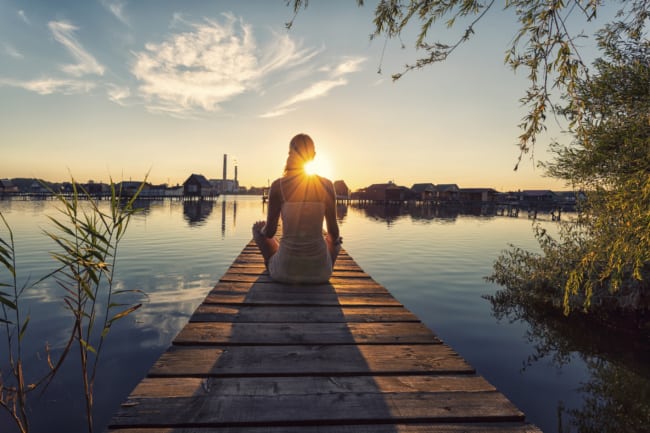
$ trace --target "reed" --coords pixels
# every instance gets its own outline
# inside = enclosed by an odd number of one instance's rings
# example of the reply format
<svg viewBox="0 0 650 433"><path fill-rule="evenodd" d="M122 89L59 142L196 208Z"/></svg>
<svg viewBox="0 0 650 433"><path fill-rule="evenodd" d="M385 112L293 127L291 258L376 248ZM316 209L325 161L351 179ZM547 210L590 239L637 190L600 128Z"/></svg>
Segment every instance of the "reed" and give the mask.
<svg viewBox="0 0 650 433"><path fill-rule="evenodd" d="M29 413L27 409L27 395L37 389L45 389L75 346L79 357L88 433L93 431L94 386L103 347L112 325L140 308L141 304L133 302L132 294L142 295L141 291L134 289L117 290L115 283L116 262L119 246L125 235L131 218L137 211L134 204L142 189L144 181L136 192L128 197L123 197L122 192L111 179L111 197L107 211L81 186L72 179L73 193L70 198L51 190L59 202L59 217L48 216L53 228L44 232L54 243L57 248L50 253L57 265L55 270L31 283L20 284L16 268L14 235L4 216L0 216L8 234L8 241L0 236L0 262L9 277L0 279L0 304L3 312L0 320L6 335L7 359L0 359L0 365L9 365L6 375L0 369L0 407L7 411L21 433L29 433ZM27 334L30 315L23 316L21 301L24 292L48 279L53 279L58 287L62 289L62 307L69 312L73 323L64 349L54 363L46 346L48 373L35 380L27 381L23 366L24 357L22 340Z"/></svg>

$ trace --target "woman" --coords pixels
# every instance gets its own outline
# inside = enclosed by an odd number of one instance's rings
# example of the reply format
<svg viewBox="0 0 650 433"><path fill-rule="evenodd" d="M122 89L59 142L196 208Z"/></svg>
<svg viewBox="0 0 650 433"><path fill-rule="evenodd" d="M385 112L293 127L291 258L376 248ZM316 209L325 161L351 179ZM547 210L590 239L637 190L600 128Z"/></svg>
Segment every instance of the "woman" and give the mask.
<svg viewBox="0 0 650 433"><path fill-rule="evenodd" d="M253 237L263 256L272 280L289 283L320 283L327 282L332 273L333 265L340 250L341 239L336 218L335 190L331 181L317 175L308 175L305 171L305 164L313 160L315 156L315 149L313 140L306 134L298 134L290 141L289 152L283 176L273 182L270 188L267 221L257 221L253 226ZM280 216L282 220L282 233L280 243L275 237ZM323 218L326 222L327 234L323 234Z"/></svg>

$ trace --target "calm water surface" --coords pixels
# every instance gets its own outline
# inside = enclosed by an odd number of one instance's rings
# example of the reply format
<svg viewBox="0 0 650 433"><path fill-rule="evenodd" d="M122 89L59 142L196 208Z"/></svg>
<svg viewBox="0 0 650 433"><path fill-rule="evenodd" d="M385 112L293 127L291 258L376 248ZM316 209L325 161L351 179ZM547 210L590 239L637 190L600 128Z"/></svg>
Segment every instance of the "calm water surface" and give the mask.
<svg viewBox="0 0 650 433"><path fill-rule="evenodd" d="M547 432L578 431L569 427L571 410L581 413L589 399L583 388L593 382L593 369L579 352L565 353L563 366L554 360L554 353L533 362L527 362L539 346L526 322L494 319L490 303L482 297L493 293L499 288L484 280L498 254L512 244L533 250L538 249L527 217L477 216L417 208L339 206L339 216L344 246L360 265L492 383L527 414L527 419ZM109 335L96 386L96 423L100 432L112 415L187 321L191 314L251 237L250 228L253 222L265 217L260 197L226 196L215 202L189 202L169 201L144 203L145 211L133 219L119 253L117 272L120 287L143 290L149 297L138 312L115 325ZM55 247L42 233L50 227L46 215L57 216L56 201L16 201L0 200L0 210L14 229L20 279L37 278L54 267L48 253ZM27 368L36 371L44 367L43 348L47 342L56 350L60 349L71 322L62 306L60 290L50 283L44 284L26 294L25 305L32 318L26 339ZM32 422L35 432L84 432L83 402L75 365L72 361L42 397L33 396ZM11 431L7 419L0 416L0 432ZM556 230L555 223L545 221L550 231Z"/></svg>

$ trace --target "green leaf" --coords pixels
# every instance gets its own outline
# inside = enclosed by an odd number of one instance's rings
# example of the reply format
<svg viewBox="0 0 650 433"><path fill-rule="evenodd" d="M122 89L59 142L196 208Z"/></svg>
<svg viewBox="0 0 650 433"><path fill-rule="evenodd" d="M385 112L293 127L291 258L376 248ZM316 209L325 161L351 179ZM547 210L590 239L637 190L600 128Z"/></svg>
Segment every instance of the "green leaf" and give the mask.
<svg viewBox="0 0 650 433"><path fill-rule="evenodd" d="M97 354L96 350L93 346L83 339L78 339L85 350L90 352L96 355Z"/></svg>
<svg viewBox="0 0 650 433"><path fill-rule="evenodd" d="M112 324L115 321L127 316L138 309L143 305L141 304L137 304L119 313L114 316L108 322Z"/></svg>
<svg viewBox="0 0 650 433"><path fill-rule="evenodd" d="M0 296L0 304L4 305L13 310L17 310L17 306L15 303L1 295Z"/></svg>
<svg viewBox="0 0 650 433"><path fill-rule="evenodd" d="M27 317L22 326L21 329L19 336L19 341L23 341L22 340L27 329L28 325L30 321L30 316L27 316Z"/></svg>

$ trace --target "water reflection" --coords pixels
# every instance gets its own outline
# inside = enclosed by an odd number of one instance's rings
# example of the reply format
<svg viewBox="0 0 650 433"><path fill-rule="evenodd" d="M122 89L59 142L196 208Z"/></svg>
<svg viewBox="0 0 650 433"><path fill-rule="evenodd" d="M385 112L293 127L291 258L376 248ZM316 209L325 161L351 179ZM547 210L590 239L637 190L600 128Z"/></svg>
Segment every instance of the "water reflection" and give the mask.
<svg viewBox="0 0 650 433"><path fill-rule="evenodd" d="M338 202L336 206L337 215L337 219L339 223L344 222L347 216L348 212L348 205L345 203Z"/></svg>
<svg viewBox="0 0 650 433"><path fill-rule="evenodd" d="M211 200L187 200L183 202L183 216L190 226L199 226L205 223L206 220L212 212L215 203Z"/></svg>
<svg viewBox="0 0 650 433"><path fill-rule="evenodd" d="M221 205L221 239L225 239L227 232L228 228L235 230L237 225L237 200L235 196L233 197L231 202L227 202L227 197L224 196ZM227 207L230 207L232 211L232 218L230 222L227 221L227 216L229 212Z"/></svg>
<svg viewBox="0 0 650 433"><path fill-rule="evenodd" d="M362 211L365 216L371 219L378 220L386 222L388 226L392 226L395 222L403 218L410 217L411 220L422 222L432 221L445 222L454 222L461 215L470 216L493 217L497 215L495 206L478 204L465 206L418 204L414 203L402 204L353 203L351 206Z"/></svg>
<svg viewBox="0 0 650 433"><path fill-rule="evenodd" d="M489 297L494 315L497 319L506 319L510 321L525 321L529 326L526 336L534 351L525 361L525 368L544 359L550 359L553 365L560 368L573 362L576 356L583 360L589 377L580 383L578 390L582 398L582 407L565 409L562 400L558 402L558 412L561 416L558 429L560 433L574 432L589 433L647 432L650 425L650 341L646 332L640 331L635 332L616 330L580 316L565 317L548 309L503 296Z"/></svg>

